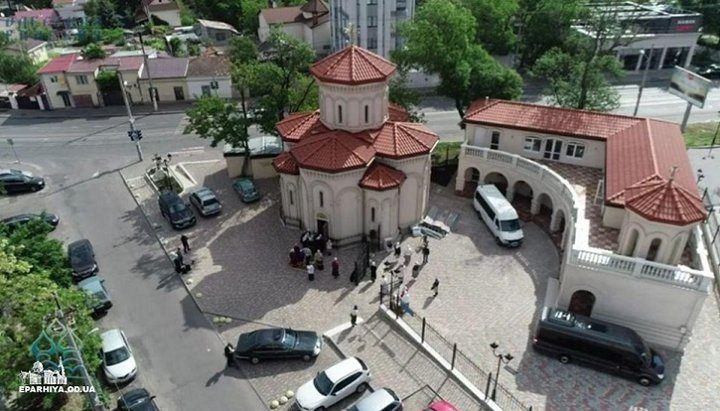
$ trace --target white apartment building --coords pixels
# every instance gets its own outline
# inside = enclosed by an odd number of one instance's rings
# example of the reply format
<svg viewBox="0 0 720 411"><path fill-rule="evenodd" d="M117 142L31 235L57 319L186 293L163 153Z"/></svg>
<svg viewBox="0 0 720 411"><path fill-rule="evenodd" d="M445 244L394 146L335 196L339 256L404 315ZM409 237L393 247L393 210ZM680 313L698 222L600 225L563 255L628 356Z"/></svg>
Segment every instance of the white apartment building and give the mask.
<svg viewBox="0 0 720 411"><path fill-rule="evenodd" d="M350 38L346 31L351 22L355 28L357 37L355 44L388 59L390 51L402 45L402 39L397 35L396 28L398 23L411 19L414 15L415 9L415 0L329 0L330 10L331 38L333 52L342 49L350 43Z"/></svg>

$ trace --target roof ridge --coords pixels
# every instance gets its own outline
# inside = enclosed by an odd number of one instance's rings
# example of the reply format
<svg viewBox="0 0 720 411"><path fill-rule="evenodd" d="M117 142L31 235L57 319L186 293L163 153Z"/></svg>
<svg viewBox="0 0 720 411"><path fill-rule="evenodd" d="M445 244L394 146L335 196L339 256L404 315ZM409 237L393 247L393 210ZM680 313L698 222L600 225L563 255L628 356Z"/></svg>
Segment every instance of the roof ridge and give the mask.
<svg viewBox="0 0 720 411"><path fill-rule="evenodd" d="M646 135L650 148L651 156L653 167L655 174L659 174L658 166L657 162L657 158L653 141L651 129L649 121L648 122L646 118L644 122L647 131Z"/></svg>
<svg viewBox="0 0 720 411"><path fill-rule="evenodd" d="M359 47L353 45L353 50L356 50L360 57L373 67L377 73L382 74L383 74L381 69L379 68L377 64L370 59L371 56L367 52L366 54L365 50Z"/></svg>
<svg viewBox="0 0 720 411"><path fill-rule="evenodd" d="M611 117L622 118L632 120L646 120L649 118L643 117L639 117L613 113L594 111L583 109L571 108L538 104L528 102L512 100L490 99L492 101L496 101L531 107L535 106L536 107L538 106L565 111L570 111L574 112L585 113L602 116Z"/></svg>

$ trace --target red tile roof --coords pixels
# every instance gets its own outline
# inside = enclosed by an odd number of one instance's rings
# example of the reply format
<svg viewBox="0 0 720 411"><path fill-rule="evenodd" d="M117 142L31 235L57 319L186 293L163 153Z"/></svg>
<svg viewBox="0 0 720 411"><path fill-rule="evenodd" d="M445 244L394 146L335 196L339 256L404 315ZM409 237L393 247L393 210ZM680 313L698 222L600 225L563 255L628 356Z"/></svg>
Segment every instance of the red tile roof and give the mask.
<svg viewBox="0 0 720 411"><path fill-rule="evenodd" d="M57 11L51 8L46 9L29 10L21 11L17 11L14 16L16 20L20 21L24 19L33 19L44 24L48 26L60 19Z"/></svg>
<svg viewBox="0 0 720 411"><path fill-rule="evenodd" d="M630 187L652 181L658 177L669 181L672 168L677 167L672 185L681 188L688 196L679 204L686 208L678 211L678 224L684 224L682 213L693 215L698 207L702 208L702 202L697 193L697 187L679 125L658 120L537 105L526 103L487 99L482 99L473 103L464 116L464 122L539 132L585 139L605 141L605 201L608 206L622 207L626 205L627 191ZM634 196L646 194L652 197L648 201L658 198L655 191L642 190ZM635 198L635 203L640 205L640 199Z"/></svg>
<svg viewBox="0 0 720 411"><path fill-rule="evenodd" d="M75 59L79 56L79 53L73 53L69 54L61 55L52 59L41 68L37 71L37 75L54 73L59 73L67 71L70 67Z"/></svg>
<svg viewBox="0 0 720 411"><path fill-rule="evenodd" d="M707 214L702 202L697 196L678 186L672 178L668 180L656 175L647 181L636 184L627 189L625 195L626 199L625 203L627 208L647 219L652 221L683 226L703 220Z"/></svg>
<svg viewBox="0 0 720 411"><path fill-rule="evenodd" d="M370 133L374 138L373 146L377 151L378 155L390 158L402 158L429 153L433 148L439 139L436 134L420 123L406 123L386 122L380 130Z"/></svg>
<svg viewBox="0 0 720 411"><path fill-rule="evenodd" d="M407 178L404 172L375 161L371 165L367 170L359 183L360 187L377 191L383 191L394 188L399 187L405 180Z"/></svg>
<svg viewBox="0 0 720 411"><path fill-rule="evenodd" d="M276 124L276 129L283 140L290 142L297 142L305 136L321 133L329 131L320 121L320 114L318 110L313 112L300 112L291 114Z"/></svg>
<svg viewBox="0 0 720 411"><path fill-rule="evenodd" d="M409 114L403 107L396 104L390 103L388 107L389 121L402 122L408 122L410 118Z"/></svg>
<svg viewBox="0 0 720 411"><path fill-rule="evenodd" d="M291 7L282 7L263 9L260 12L261 16L264 18L268 25L300 23L306 25L311 28L314 28L325 23L329 22L329 13L327 12L317 14L317 18L306 18L300 6L293 6Z"/></svg>
<svg viewBox="0 0 720 411"><path fill-rule="evenodd" d="M308 13L314 14L318 14L327 13L330 11L328 5L322 0L310 0L300 7L301 11Z"/></svg>
<svg viewBox="0 0 720 411"><path fill-rule="evenodd" d="M66 71L69 73L90 73L94 72L102 66L115 66L120 68L118 69L123 71L130 70L139 70L143 64L143 58L139 56L120 57L99 59L75 59Z"/></svg>
<svg viewBox="0 0 720 411"><path fill-rule="evenodd" d="M272 164L274 168L278 173L286 174L299 175L299 170L298 165L293 156L288 152L283 152L274 159Z"/></svg>
<svg viewBox="0 0 720 411"><path fill-rule="evenodd" d="M300 167L329 172L338 172L365 167L374 158L375 150L370 144L345 131L335 130L305 138L294 147L290 151Z"/></svg>
<svg viewBox="0 0 720 411"><path fill-rule="evenodd" d="M351 45L328 56L311 66L310 70L311 74L319 80L330 83L336 83L350 85L356 85L380 82L385 81L395 72L396 68L394 64L380 56L358 46Z"/></svg>

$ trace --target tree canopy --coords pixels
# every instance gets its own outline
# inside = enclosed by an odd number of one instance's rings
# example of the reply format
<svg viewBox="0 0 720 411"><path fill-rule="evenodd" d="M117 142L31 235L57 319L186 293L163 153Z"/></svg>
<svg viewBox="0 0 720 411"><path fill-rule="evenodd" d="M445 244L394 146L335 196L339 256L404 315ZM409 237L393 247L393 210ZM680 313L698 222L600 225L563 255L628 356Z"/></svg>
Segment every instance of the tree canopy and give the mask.
<svg viewBox="0 0 720 411"><path fill-rule="evenodd" d="M515 36L513 32L513 24L515 21L515 15L518 13L519 7L517 0L462 0L462 2L472 13L476 21L477 41L490 53L503 55L508 53L513 47L515 40Z"/></svg>
<svg viewBox="0 0 720 411"><path fill-rule="evenodd" d="M571 26L573 22L581 12L581 4L579 0L521 0L521 7L517 19L519 27L519 32L517 48L520 54L520 68L532 66L544 53L555 47L562 47L565 41L574 31Z"/></svg>
<svg viewBox="0 0 720 411"><path fill-rule="evenodd" d="M13 55L0 51L0 82L10 84L19 84L34 85L38 80L38 76L36 75L37 67L27 56L23 56Z"/></svg>

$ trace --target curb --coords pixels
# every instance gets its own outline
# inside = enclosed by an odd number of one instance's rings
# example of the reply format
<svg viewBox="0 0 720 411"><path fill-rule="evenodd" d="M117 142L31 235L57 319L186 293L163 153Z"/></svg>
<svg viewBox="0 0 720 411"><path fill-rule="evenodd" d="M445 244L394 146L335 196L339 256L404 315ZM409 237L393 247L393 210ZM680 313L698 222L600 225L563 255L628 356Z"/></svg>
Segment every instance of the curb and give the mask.
<svg viewBox="0 0 720 411"><path fill-rule="evenodd" d="M121 113L84 113L86 114L67 112L63 112L63 114L51 115L42 115L27 114L21 113L15 114L11 113L4 113L0 114L0 118L13 118L36 119L73 119L80 118L127 117L127 114ZM146 116L155 115L176 114L185 113L187 110L164 110L166 111L150 112L143 112L133 113L134 116Z"/></svg>

